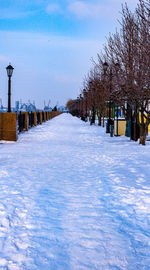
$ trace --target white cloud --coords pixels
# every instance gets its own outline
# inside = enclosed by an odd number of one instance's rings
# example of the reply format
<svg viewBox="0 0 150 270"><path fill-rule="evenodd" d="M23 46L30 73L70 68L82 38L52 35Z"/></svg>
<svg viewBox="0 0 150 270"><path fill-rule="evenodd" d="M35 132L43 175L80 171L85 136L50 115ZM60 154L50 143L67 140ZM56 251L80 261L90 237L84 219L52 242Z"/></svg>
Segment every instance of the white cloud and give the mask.
<svg viewBox="0 0 150 270"><path fill-rule="evenodd" d="M51 99L54 106L57 100L59 100L60 104L64 104L69 97L75 98L78 93L83 81L84 76L92 65L91 61L91 57L95 57L101 46L101 42L93 39L76 38L56 35L22 32L0 31L1 49L0 64L1 68L0 77L0 98L2 98L4 104L7 104L7 82L6 67L10 61L14 68L14 71L12 81L12 103L21 98L24 103L29 99L35 100L37 104L41 105L44 99L47 100Z"/></svg>
<svg viewBox="0 0 150 270"><path fill-rule="evenodd" d="M109 5L103 5L98 3L92 4L87 2L81 1L74 1L68 5L68 8L69 12L70 12L76 16L81 19L84 18L90 18L90 17L94 19L100 19L105 16L105 17L112 14L112 10Z"/></svg>
<svg viewBox="0 0 150 270"><path fill-rule="evenodd" d="M36 11L21 11L6 9L1 9L0 12L0 19L17 19L26 17L32 15L36 13Z"/></svg>
<svg viewBox="0 0 150 270"><path fill-rule="evenodd" d="M9 62L9 58L8 57L4 55L0 55L0 63L4 63Z"/></svg>
<svg viewBox="0 0 150 270"><path fill-rule="evenodd" d="M127 3L128 5L132 4L136 5L139 1L140 0L120 0L122 1L118 0L111 0L112 3L116 4L120 4L121 5L123 3Z"/></svg>
<svg viewBox="0 0 150 270"><path fill-rule="evenodd" d="M98 19L105 18L109 20L109 19L113 19L119 16L118 15L118 14L121 9L121 4L126 2L130 8L135 8L137 3L138 3L138 0L112 0L101 3L100 3L96 1L95 3L86 1L87 2L80 0L75 0L68 4L68 11L77 17L81 19L86 18Z"/></svg>
<svg viewBox="0 0 150 270"><path fill-rule="evenodd" d="M49 15L50 14L57 12L60 12L61 10L60 6L58 4L52 3L54 4L49 4L46 9L46 11Z"/></svg>
<svg viewBox="0 0 150 270"><path fill-rule="evenodd" d="M79 1L76 1L72 3L68 6L68 10L72 13L78 17L86 17L90 15L91 15L90 7L89 4L87 4L83 2Z"/></svg>

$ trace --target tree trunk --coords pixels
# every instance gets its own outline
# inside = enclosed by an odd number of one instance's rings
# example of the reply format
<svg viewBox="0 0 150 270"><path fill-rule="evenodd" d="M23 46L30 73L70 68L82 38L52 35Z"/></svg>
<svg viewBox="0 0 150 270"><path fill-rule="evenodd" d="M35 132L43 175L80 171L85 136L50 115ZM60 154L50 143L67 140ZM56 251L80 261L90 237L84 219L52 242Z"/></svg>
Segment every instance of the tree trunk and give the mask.
<svg viewBox="0 0 150 270"><path fill-rule="evenodd" d="M139 144L145 145L146 143L146 138L147 130L145 122L144 124L144 119L142 119L142 115L141 114L141 118L140 131L140 139Z"/></svg>
<svg viewBox="0 0 150 270"><path fill-rule="evenodd" d="M104 114L103 116L103 128L104 126Z"/></svg>
<svg viewBox="0 0 150 270"><path fill-rule="evenodd" d="M91 126L92 124L95 125L95 112L96 114L95 109L93 105L92 109L92 113L91 122Z"/></svg>
<svg viewBox="0 0 150 270"><path fill-rule="evenodd" d="M98 114L98 126L101 126L101 114Z"/></svg>

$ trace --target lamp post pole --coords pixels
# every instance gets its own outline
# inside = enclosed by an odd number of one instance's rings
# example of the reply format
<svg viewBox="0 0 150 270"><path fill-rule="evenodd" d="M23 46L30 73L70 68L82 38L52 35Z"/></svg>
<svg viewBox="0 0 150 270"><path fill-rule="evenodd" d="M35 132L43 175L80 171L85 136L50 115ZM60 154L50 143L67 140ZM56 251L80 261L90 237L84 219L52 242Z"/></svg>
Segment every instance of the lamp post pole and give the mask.
<svg viewBox="0 0 150 270"><path fill-rule="evenodd" d="M110 88L109 91L109 109L107 122L106 127L106 133L110 133L110 125L109 127L110 123L110 115L111 117L110 112L111 108L110 99ZM104 63L103 64L104 74L104 78L106 78L106 73L108 69L109 66L107 62L106 62Z"/></svg>
<svg viewBox="0 0 150 270"><path fill-rule="evenodd" d="M112 89L112 69L110 69L109 79L110 79L109 95L109 122L108 126L109 124L108 130L109 128L109 134L110 132L110 128L112 113L111 109L112 109L111 95Z"/></svg>
<svg viewBox="0 0 150 270"><path fill-rule="evenodd" d="M117 61L115 65L116 69L116 76L118 77L119 74L118 74L120 67L120 65ZM117 106L117 121L116 130L117 128L116 133L117 133L116 136L118 136L118 116L119 112L118 103Z"/></svg>
<svg viewBox="0 0 150 270"><path fill-rule="evenodd" d="M109 111L108 116L106 129L106 133L110 133L110 127L112 124L113 123L111 117L112 119L112 104L111 97L112 91L112 87L113 71L111 66L110 69L108 76L109 76ZM104 76L106 76L106 72L107 72L109 66L107 62L106 62L104 63L103 64L104 72ZM118 134L118 106L117 108L117 136ZM116 63L115 66L118 73L118 71L120 66L119 63Z"/></svg>
<svg viewBox="0 0 150 270"><path fill-rule="evenodd" d="M85 106L85 120L87 123L87 116L88 118L87 109L87 93L86 89L83 89L84 98Z"/></svg>
<svg viewBox="0 0 150 270"><path fill-rule="evenodd" d="M90 125L95 124L95 113L96 115L95 108L95 87L93 87L93 82L91 81L89 82L90 86L90 91L92 95L92 114L91 123L89 124L92 124Z"/></svg>
<svg viewBox="0 0 150 270"><path fill-rule="evenodd" d="M80 111L79 96L78 98L77 96L77 116L78 118L80 114L79 110Z"/></svg>
<svg viewBox="0 0 150 270"><path fill-rule="evenodd" d="M8 112L11 112L11 77L9 77L8 80Z"/></svg>
<svg viewBox="0 0 150 270"><path fill-rule="evenodd" d="M82 112L83 108L82 95L80 93L80 117L82 121Z"/></svg>
<svg viewBox="0 0 150 270"><path fill-rule="evenodd" d="M8 112L11 112L11 78L13 71L14 68L10 65L6 67L8 78Z"/></svg>
<svg viewBox="0 0 150 270"><path fill-rule="evenodd" d="M117 137L118 135L118 104L117 106Z"/></svg>

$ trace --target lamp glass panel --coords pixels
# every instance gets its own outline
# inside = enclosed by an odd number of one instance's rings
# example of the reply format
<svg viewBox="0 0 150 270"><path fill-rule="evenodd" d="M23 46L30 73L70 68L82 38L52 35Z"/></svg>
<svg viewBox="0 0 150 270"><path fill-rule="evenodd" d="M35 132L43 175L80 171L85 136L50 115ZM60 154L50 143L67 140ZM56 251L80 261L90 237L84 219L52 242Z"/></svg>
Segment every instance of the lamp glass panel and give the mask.
<svg viewBox="0 0 150 270"><path fill-rule="evenodd" d="M8 76L12 76L12 74L13 70L9 69L7 69L7 72Z"/></svg>
<svg viewBox="0 0 150 270"><path fill-rule="evenodd" d="M10 65L6 68L8 77L11 77L12 76L13 70L14 68Z"/></svg>

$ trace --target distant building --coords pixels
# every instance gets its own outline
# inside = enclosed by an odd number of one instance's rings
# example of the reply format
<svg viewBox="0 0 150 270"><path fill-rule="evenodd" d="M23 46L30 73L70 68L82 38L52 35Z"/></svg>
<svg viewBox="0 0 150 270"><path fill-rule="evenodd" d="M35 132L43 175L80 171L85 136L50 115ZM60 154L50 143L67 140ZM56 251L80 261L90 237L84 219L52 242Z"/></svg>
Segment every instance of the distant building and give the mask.
<svg viewBox="0 0 150 270"><path fill-rule="evenodd" d="M68 112L68 109L64 106L60 106L56 109L59 111L66 112Z"/></svg>
<svg viewBox="0 0 150 270"><path fill-rule="evenodd" d="M18 112L19 110L19 101L16 101L15 104L15 111Z"/></svg>
<svg viewBox="0 0 150 270"><path fill-rule="evenodd" d="M52 108L48 106L44 106L44 111L52 111Z"/></svg>
<svg viewBox="0 0 150 270"><path fill-rule="evenodd" d="M23 103L20 108L20 111L28 111L26 112L36 111L36 106L34 104L28 103Z"/></svg>

